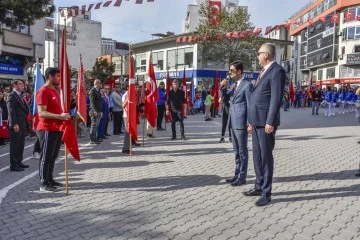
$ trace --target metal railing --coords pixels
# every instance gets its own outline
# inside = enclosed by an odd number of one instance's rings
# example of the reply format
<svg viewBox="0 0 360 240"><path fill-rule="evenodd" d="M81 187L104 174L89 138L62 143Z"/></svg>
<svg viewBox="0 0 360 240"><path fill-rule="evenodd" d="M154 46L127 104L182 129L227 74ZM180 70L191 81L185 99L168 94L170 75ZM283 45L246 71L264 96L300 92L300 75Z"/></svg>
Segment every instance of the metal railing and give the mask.
<svg viewBox="0 0 360 240"><path fill-rule="evenodd" d="M319 0L311 0L310 2L303 7L290 17L291 19L298 15L299 14L314 3L318 1Z"/></svg>

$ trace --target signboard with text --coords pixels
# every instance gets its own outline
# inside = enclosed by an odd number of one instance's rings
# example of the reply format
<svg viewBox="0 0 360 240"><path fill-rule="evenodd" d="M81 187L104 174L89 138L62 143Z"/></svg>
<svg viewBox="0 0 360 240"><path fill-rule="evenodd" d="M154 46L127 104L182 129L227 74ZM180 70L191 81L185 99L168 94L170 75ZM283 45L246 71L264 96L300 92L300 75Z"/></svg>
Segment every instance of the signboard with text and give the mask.
<svg viewBox="0 0 360 240"><path fill-rule="evenodd" d="M22 66L18 66L5 64L0 64L0 73L4 74L15 75L24 75L24 68Z"/></svg>
<svg viewBox="0 0 360 240"><path fill-rule="evenodd" d="M349 65L356 65L360 64L360 54L347 54L347 59L346 64Z"/></svg>

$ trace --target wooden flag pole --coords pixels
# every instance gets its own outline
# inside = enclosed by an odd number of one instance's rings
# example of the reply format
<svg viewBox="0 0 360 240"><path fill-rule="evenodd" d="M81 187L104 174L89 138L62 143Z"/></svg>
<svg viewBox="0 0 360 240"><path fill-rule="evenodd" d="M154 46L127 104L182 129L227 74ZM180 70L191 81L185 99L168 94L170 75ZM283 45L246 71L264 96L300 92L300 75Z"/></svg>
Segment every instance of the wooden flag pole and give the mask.
<svg viewBox="0 0 360 240"><path fill-rule="evenodd" d="M68 176L68 150L65 144L65 178L66 182L65 180L66 184L65 183L66 187L66 194L67 196L69 191Z"/></svg>

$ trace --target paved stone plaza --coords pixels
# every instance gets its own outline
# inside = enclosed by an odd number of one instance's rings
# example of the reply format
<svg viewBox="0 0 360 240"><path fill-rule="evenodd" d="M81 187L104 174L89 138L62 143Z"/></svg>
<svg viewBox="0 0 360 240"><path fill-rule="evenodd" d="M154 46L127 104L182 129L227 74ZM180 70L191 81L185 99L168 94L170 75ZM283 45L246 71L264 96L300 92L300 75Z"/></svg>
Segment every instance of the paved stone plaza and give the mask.
<svg viewBox="0 0 360 240"><path fill-rule="evenodd" d="M272 201L270 205L260 208L254 205L256 197L243 197L242 192L252 187L254 176L250 137L249 142L250 152L248 185L240 187L231 187L223 181L234 173L234 156L231 143L219 144L220 118L205 123L202 114L191 116L185 121L185 130L188 141L171 141L170 124L165 132L156 132L156 138L145 141L145 147L134 148L135 154L132 158L120 154L123 136L112 136L99 146L87 146L88 136L80 139L82 162L77 164L70 160L70 195L66 196L63 189L55 193L40 193L37 172L38 160L31 159L31 142L27 141L24 158L31 167L22 173L10 172L8 168L9 160L8 147L0 148L0 240L15 239L167 239L234 239L238 240L253 239L337 239L360 239L360 179L353 176L360 163L360 124L353 114L344 115L327 118L322 115L312 117L309 109L298 109L282 113L282 125L278 131L275 153L275 168ZM64 182L64 162L61 158L55 167L57 180Z"/></svg>

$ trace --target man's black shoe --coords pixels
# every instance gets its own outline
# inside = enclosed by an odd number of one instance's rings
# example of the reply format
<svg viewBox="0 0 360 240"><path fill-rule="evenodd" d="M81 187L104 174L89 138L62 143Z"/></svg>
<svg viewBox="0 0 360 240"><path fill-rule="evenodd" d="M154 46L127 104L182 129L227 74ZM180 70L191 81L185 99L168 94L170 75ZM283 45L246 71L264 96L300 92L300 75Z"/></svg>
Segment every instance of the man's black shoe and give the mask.
<svg viewBox="0 0 360 240"><path fill-rule="evenodd" d="M219 142L220 143L225 143L225 142L224 138L221 138Z"/></svg>
<svg viewBox="0 0 360 240"><path fill-rule="evenodd" d="M147 137L151 137L149 138L153 137L153 135L148 133L147 136Z"/></svg>
<svg viewBox="0 0 360 240"><path fill-rule="evenodd" d="M185 136L186 135L181 135L181 140L185 140L183 141L187 140Z"/></svg>
<svg viewBox="0 0 360 240"><path fill-rule="evenodd" d="M239 178L236 176L231 177L233 178L229 178L225 180L227 183L231 183L237 180Z"/></svg>
<svg viewBox="0 0 360 240"><path fill-rule="evenodd" d="M142 145L136 142L132 145L135 146L140 146Z"/></svg>
<svg viewBox="0 0 360 240"><path fill-rule="evenodd" d="M43 184L43 185L40 186L40 191L43 192L56 192L57 188L53 186Z"/></svg>
<svg viewBox="0 0 360 240"><path fill-rule="evenodd" d="M57 182L54 180L50 180L49 182L49 186L56 187L64 187L64 184L60 183L61 182Z"/></svg>
<svg viewBox="0 0 360 240"><path fill-rule="evenodd" d="M126 155L130 154L130 150L122 150L123 155L124 154L128 154Z"/></svg>
<svg viewBox="0 0 360 240"><path fill-rule="evenodd" d="M111 135L106 133L105 136L111 136Z"/></svg>
<svg viewBox="0 0 360 240"><path fill-rule="evenodd" d="M176 136L172 136L171 140L176 140Z"/></svg>
<svg viewBox="0 0 360 240"><path fill-rule="evenodd" d="M255 203L256 206L261 207L259 206L264 206L270 203L271 201L271 197L262 196L262 197L258 199Z"/></svg>
<svg viewBox="0 0 360 240"><path fill-rule="evenodd" d="M229 142L232 143L232 138L229 138Z"/></svg>
<svg viewBox="0 0 360 240"><path fill-rule="evenodd" d="M231 183L230 185L234 186L238 186L245 185L246 184L246 180L242 178L238 178L238 179Z"/></svg>
<svg viewBox="0 0 360 240"><path fill-rule="evenodd" d="M18 166L14 167L10 167L10 171L17 172L24 171L24 168L22 168Z"/></svg>
<svg viewBox="0 0 360 240"><path fill-rule="evenodd" d="M115 133L112 135L120 135L120 133Z"/></svg>
<svg viewBox="0 0 360 240"><path fill-rule="evenodd" d="M26 165L22 163L18 163L18 166L22 168L29 168L29 165Z"/></svg>
<svg viewBox="0 0 360 240"><path fill-rule="evenodd" d="M97 142L103 142L103 141L100 137L99 139L98 137Z"/></svg>
<svg viewBox="0 0 360 240"><path fill-rule="evenodd" d="M90 141L91 146L92 145L96 145L101 143L100 142L94 141Z"/></svg>
<svg viewBox="0 0 360 240"><path fill-rule="evenodd" d="M165 129L161 127L157 127L157 131L164 131Z"/></svg>
<svg viewBox="0 0 360 240"><path fill-rule="evenodd" d="M356 177L360 177L360 170L358 170L355 174Z"/></svg>
<svg viewBox="0 0 360 240"><path fill-rule="evenodd" d="M251 189L247 191L243 192L243 195L248 196L260 196L262 195L262 191L258 189L252 188L254 189Z"/></svg>

